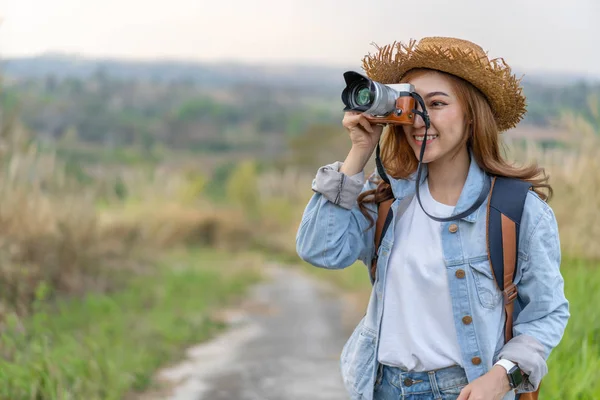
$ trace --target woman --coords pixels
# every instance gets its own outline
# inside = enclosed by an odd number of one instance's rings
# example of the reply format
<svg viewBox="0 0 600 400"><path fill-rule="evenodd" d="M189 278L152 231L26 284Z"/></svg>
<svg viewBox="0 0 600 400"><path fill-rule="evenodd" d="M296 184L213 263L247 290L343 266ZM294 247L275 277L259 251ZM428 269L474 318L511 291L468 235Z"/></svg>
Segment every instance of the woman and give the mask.
<svg viewBox="0 0 600 400"><path fill-rule="evenodd" d="M511 400L517 393L536 392L547 369L546 361L552 349L559 344L570 315L560 271L560 249L556 219L546 200L552 193L543 169L534 165L518 169L501 156L499 133L516 125L525 113L525 102L519 83L503 60L489 60L480 46L460 39L435 37L382 47L362 61L368 77L383 84L410 82L424 100L430 121L419 189L422 208L414 195L417 168L426 126L421 116L411 125L374 126L360 113L346 112L343 123L353 144L345 160L320 168L312 185L315 192L306 209L296 238L299 257L320 268L342 269L361 259L368 267L377 255L377 273L367 312L344 347L341 358L342 377L352 399L408 399ZM526 199L519 232L518 268L514 279L523 308L513 326L514 337L504 344L503 330L505 319L502 294L496 285L488 260L486 234L487 200L468 215L450 222L436 222L423 212L444 218L468 210L476 201L492 175L523 179L533 186ZM395 215L375 255L374 237L378 203L394 197L391 209ZM381 159L390 183L386 184L375 173L363 186L363 170L381 138ZM517 367L524 380L512 389L507 370ZM401 213L399 209L403 199L411 199Z"/></svg>

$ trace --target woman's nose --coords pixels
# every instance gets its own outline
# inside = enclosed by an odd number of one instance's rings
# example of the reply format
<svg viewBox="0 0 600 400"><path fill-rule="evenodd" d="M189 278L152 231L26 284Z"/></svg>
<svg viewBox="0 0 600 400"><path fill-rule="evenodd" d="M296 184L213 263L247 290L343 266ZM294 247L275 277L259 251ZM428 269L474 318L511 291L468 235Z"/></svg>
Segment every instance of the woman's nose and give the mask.
<svg viewBox="0 0 600 400"><path fill-rule="evenodd" d="M414 121L413 126L416 130L417 129L424 127L425 125L424 121L421 115L414 113Z"/></svg>

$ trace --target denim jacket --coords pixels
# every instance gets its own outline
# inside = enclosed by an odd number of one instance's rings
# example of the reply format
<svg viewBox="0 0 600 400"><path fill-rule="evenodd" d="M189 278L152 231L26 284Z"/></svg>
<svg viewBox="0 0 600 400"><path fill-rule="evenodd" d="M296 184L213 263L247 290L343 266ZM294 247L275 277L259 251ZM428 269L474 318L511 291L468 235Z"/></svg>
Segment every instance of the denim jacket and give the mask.
<svg viewBox="0 0 600 400"><path fill-rule="evenodd" d="M503 297L494 280L487 253L486 230L487 199L474 213L455 221L441 223L442 246L452 302L452 309L462 357L462 365L470 382L487 373L498 359L505 358L517 363L528 376L517 389L506 394L502 400L513 400L516 393L535 391L548 370L546 362L552 350L561 341L569 316L569 304L564 294L564 281L560 271L560 247L557 223L552 209L531 190L526 200L520 228L518 262L515 278L522 310L514 322L513 338L505 345L503 333L505 319ZM340 161L319 169L312 185L314 193L306 208L296 238L297 252L302 259L318 267L330 269L343 269L358 260L369 266L374 256L374 228L358 209L357 198L361 191L376 188L370 178L364 185L360 176L349 177L339 172ZM377 273L366 313L346 343L342 351L340 363L343 381L352 400L372 400L377 369L377 356L383 309L384 290L390 252L394 242L394 227L397 222L394 217L378 250ZM471 157L468 175L455 209L455 214L468 209L476 200L488 176ZM395 200L391 206L395 216L399 204L404 197L415 195L415 174L409 180L396 180L389 176ZM374 218L377 219L377 209L373 204L367 204Z"/></svg>

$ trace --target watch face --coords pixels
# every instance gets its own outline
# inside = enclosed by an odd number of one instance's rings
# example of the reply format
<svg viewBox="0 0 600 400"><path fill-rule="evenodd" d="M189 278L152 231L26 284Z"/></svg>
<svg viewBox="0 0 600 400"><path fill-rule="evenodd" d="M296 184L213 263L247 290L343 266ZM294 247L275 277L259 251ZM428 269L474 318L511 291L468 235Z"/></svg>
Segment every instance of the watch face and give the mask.
<svg viewBox="0 0 600 400"><path fill-rule="evenodd" d="M514 366L508 373L508 375L511 387L514 388L518 387L522 382L523 381L523 377L520 368L516 366Z"/></svg>

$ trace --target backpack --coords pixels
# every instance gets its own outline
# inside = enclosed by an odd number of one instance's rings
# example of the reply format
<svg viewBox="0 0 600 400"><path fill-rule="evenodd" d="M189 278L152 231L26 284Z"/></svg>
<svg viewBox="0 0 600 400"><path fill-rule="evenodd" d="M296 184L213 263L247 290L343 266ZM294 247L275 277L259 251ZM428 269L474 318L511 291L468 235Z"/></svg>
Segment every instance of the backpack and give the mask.
<svg viewBox="0 0 600 400"><path fill-rule="evenodd" d="M487 243L488 257L496 284L503 294L506 318L504 335L506 344L513 336L513 321L522 309L518 297L517 286L513 283L517 262L520 223L527 194L531 187L530 183L516 179L501 177L493 177L487 207ZM375 257L372 262L370 270L371 281L375 282L377 263L377 251L393 217L391 206L395 199L389 199L378 204L378 218L376 223L375 240ZM515 400L538 400L539 388L536 392L517 394ZM397 212L401 216L407 208L413 197L409 196L400 202Z"/></svg>

